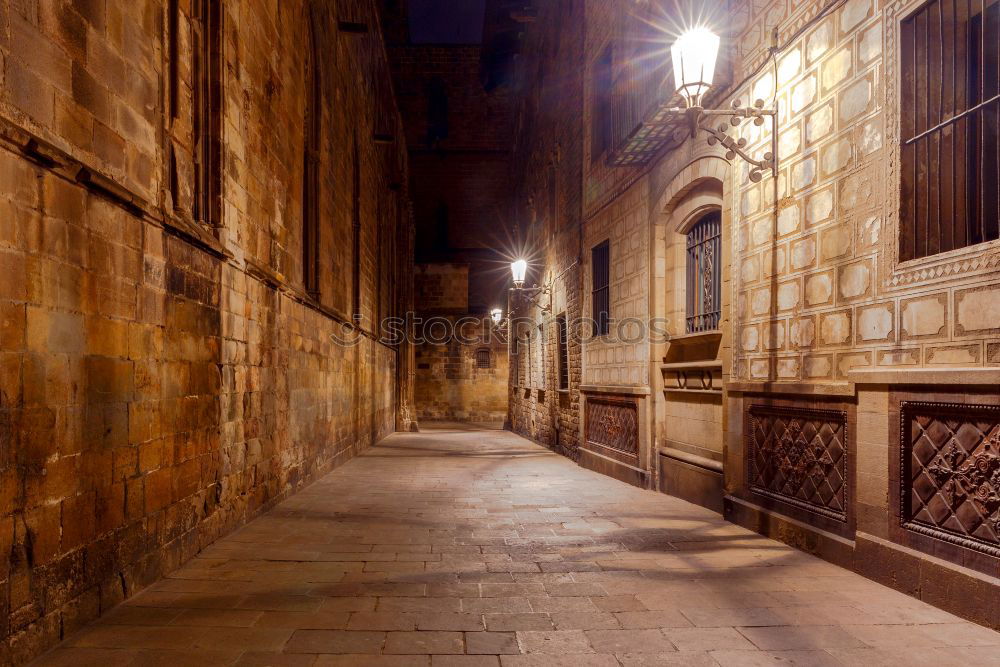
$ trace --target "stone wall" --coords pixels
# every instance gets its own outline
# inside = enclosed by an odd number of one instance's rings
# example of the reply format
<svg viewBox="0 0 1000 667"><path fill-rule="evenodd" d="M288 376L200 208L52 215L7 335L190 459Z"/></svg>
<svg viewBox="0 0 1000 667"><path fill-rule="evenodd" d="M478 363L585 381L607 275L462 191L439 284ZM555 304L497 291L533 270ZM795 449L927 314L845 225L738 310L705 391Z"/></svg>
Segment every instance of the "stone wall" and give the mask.
<svg viewBox="0 0 1000 667"><path fill-rule="evenodd" d="M510 215L516 222L523 251L530 265L529 284L551 285L551 295L539 299L550 310L544 311L517 295L510 300L510 314L521 323L515 333L522 339L511 347L510 421L514 430L576 460L582 432L581 392L584 364L580 334L589 335L589 325L580 319L590 315L584 310L581 253L589 254L589 249L582 249L581 238L584 193L582 176L584 124L579 111L583 101L584 80L581 68L585 27L582 2L539 2L537 19L525 32L524 43L516 63L515 85L520 93L517 128L510 180L513 186ZM570 329L568 352L568 388L559 389L558 331L555 316L565 315Z"/></svg>
<svg viewBox="0 0 1000 667"><path fill-rule="evenodd" d="M405 123L406 139L410 154L410 186L417 236L417 261L429 263L463 262L469 265L470 307L481 310L504 305L507 277L494 269L508 258L512 235L507 210L510 189L509 172L514 119L510 87L503 86L487 91L480 77L482 50L479 44L428 45L396 42L389 47L396 93Z"/></svg>
<svg viewBox="0 0 1000 667"><path fill-rule="evenodd" d="M506 420L508 363L507 343L504 333L495 329L486 311L469 309L469 284L470 266L463 264L416 264L415 301L419 320L416 325L414 404L417 420L471 422L501 425ZM481 368L478 357L481 353L489 363Z"/></svg>
<svg viewBox="0 0 1000 667"><path fill-rule="evenodd" d="M372 139L388 125L401 135L373 5L365 1L328 3L310 18L302 1L224 7L218 51L220 74L209 116L218 120L218 169L207 173L219 205L211 217L195 206L194 143L192 25L185 2L175 17L159 2L0 2L0 53L4 74L0 107L0 486L0 635L4 637L0 663L22 663L185 561L212 541L406 422L411 390L405 381L412 352L375 341L377 318L409 309L412 237L405 189L406 155L399 144L376 144ZM307 44L310 25L323 48L318 88L344 112L325 106L312 152L316 159L319 281L313 295L303 289L303 214L307 49L274 49L274 44ZM338 33L335 17L368 24L368 34ZM332 333L348 338L351 345L335 344Z"/></svg>
<svg viewBox="0 0 1000 667"><path fill-rule="evenodd" d="M960 519L912 520L910 499L929 508L954 507L956 516L966 511L957 491L960 463L934 435L934 423L948 423L962 451L979 456L1000 431L990 417L998 383L996 323L999 248L995 241L906 262L900 261L900 192L899 23L920 2L849 0L826 12L820 2L791 7L774 1L765 12L741 2L735 10L736 81L748 80L733 95L777 101L778 178L750 183L743 168L733 170L728 186L732 213L732 358L729 366L726 470L727 514L737 521L760 526L763 514L774 518L772 532L884 582L995 627L995 610L973 601L996 597L1000 541L991 533L977 532ZM781 400L788 408L789 424L807 423L833 408L846 411L845 471L834 470L829 456L814 471L828 483L844 474L849 500L846 515L833 523L823 517L827 509L780 495L752 483L753 453L762 442L754 409ZM742 130L753 153L769 149L775 136L769 123ZM755 70L768 56L759 36L775 28L780 49L773 67ZM906 418L908 404L920 405L919 424L929 425L927 435ZM928 486L913 490L913 475L942 486L931 494ZM981 478L980 494L996 494L995 483ZM952 595L939 594L939 581L950 581ZM804 530L776 517L792 517L810 527ZM837 535L852 538L854 548L844 548ZM996 511L982 506L990 522L1000 518ZM785 439L798 443L798 427ZM966 437L972 422L979 439Z"/></svg>

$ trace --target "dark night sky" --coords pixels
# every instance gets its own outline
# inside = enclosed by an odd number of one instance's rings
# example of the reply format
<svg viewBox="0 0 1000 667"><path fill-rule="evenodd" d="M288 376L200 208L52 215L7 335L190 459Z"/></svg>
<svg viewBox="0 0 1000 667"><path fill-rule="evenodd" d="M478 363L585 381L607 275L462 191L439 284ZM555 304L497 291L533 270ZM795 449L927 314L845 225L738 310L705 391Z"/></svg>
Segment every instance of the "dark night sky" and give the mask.
<svg viewBox="0 0 1000 667"><path fill-rule="evenodd" d="M485 0L409 0L410 31L411 41L415 43L450 43L454 44L477 43L481 42L485 4Z"/></svg>

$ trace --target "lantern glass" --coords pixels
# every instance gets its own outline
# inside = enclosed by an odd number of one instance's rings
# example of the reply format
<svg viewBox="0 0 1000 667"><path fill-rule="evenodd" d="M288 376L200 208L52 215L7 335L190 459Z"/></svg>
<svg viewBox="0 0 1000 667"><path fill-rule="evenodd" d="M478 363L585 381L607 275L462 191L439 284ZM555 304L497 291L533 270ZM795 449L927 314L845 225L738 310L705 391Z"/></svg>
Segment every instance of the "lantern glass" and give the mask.
<svg viewBox="0 0 1000 667"><path fill-rule="evenodd" d="M702 98L712 85L720 42L720 38L707 28L699 27L688 30L681 35L671 48L675 83L678 93L683 97L688 108L701 106Z"/></svg>
<svg viewBox="0 0 1000 667"><path fill-rule="evenodd" d="M522 287L525 280L527 268L527 262L523 259L519 259L511 263L511 269L513 278L514 286L518 288Z"/></svg>

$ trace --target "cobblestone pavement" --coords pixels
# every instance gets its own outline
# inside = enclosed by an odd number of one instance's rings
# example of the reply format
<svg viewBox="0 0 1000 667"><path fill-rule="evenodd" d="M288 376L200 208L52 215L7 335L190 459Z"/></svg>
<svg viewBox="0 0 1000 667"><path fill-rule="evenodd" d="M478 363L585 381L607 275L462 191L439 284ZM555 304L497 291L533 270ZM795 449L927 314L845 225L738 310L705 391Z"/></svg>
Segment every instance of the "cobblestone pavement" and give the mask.
<svg viewBox="0 0 1000 667"><path fill-rule="evenodd" d="M179 570L73 636L38 662L47 665L391 665L458 666L771 665L1000 665L1000 635L785 546L722 521L717 515L670 497L632 487L584 469L517 436L499 431L465 431L444 426L423 433L395 435L208 549Z"/></svg>

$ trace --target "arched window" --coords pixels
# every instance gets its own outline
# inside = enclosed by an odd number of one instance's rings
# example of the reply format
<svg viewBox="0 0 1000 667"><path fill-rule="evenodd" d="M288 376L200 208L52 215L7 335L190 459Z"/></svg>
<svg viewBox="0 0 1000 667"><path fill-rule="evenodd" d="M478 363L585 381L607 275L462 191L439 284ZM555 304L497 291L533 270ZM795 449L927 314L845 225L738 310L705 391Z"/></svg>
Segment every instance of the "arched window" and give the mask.
<svg viewBox="0 0 1000 667"><path fill-rule="evenodd" d="M476 351L476 368L481 369L488 369L492 367L491 360L491 351L487 348L481 348Z"/></svg>
<svg viewBox="0 0 1000 667"><path fill-rule="evenodd" d="M712 211L702 216L687 233L687 252L686 329L687 333L714 331L719 328L721 309L721 211Z"/></svg>

